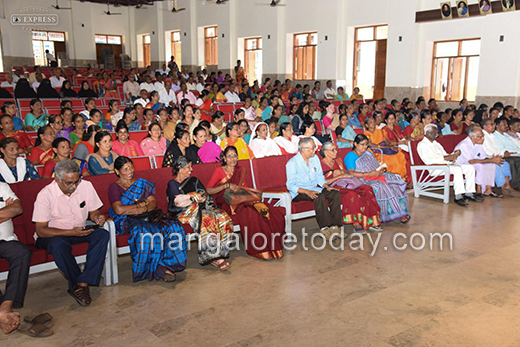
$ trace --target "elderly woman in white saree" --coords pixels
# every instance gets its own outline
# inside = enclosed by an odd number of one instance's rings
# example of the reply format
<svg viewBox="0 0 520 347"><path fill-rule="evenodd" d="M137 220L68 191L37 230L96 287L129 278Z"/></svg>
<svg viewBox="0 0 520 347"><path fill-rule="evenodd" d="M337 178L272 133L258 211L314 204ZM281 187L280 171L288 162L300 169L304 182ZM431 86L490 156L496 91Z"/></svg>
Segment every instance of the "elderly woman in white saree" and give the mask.
<svg viewBox="0 0 520 347"><path fill-rule="evenodd" d="M260 158L264 157L271 156L281 155L282 153L276 142L270 138L269 128L265 122L260 122L256 124L253 130L253 134L249 145L254 154L255 158Z"/></svg>

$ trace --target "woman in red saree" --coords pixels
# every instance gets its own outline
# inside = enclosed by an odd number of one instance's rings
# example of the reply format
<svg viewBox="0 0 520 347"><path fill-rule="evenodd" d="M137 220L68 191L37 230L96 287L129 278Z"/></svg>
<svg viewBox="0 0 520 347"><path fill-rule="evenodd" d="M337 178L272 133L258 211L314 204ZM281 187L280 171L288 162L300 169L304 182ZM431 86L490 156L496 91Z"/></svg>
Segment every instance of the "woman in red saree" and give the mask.
<svg viewBox="0 0 520 347"><path fill-rule="evenodd" d="M343 213L343 224L352 224L356 232L364 232L369 229L373 231L382 231L380 217L380 207L377 201L372 187L368 185L364 184L355 189L340 188ZM331 142L326 142L320 150L320 154L322 157L321 164L327 184L334 185L335 182L342 178L351 177L347 172L343 162L340 158L337 158L338 152L337 146Z"/></svg>
<svg viewBox="0 0 520 347"><path fill-rule="evenodd" d="M55 138L55 133L53 129L47 124L46 126L39 128L37 133L38 137L35 142L35 146L32 150L28 158L32 165L44 165L48 160L52 159L54 154L52 144Z"/></svg>
<svg viewBox="0 0 520 347"><path fill-rule="evenodd" d="M115 75L112 73L109 79L108 72L104 72L102 82L103 80L102 87L103 91L104 89L104 97L108 99L119 99L118 93L117 90L117 84L115 79Z"/></svg>
<svg viewBox="0 0 520 347"><path fill-rule="evenodd" d="M223 153L223 158L222 167L217 168L213 174L208 185L207 191L214 199L217 206L225 211L232 217L234 224L240 225L240 230L245 244L246 250L249 255L263 260L272 259L279 259L283 257L283 243L282 238L285 232L285 222L283 210L272 205L266 204L269 210L268 215L264 217L251 203L240 203L233 211L229 204L224 201L224 193L226 189L230 189L235 192L245 185L244 179L245 175L245 169L237 166L238 162L238 152L234 146L228 146Z"/></svg>
<svg viewBox="0 0 520 347"><path fill-rule="evenodd" d="M0 140L6 137L10 137L16 139L19 145L19 154L28 154L32 150L33 146L32 142L26 133L22 130L17 130L19 131L14 130L14 125L13 118L9 115L5 114L0 117Z"/></svg>
<svg viewBox="0 0 520 347"><path fill-rule="evenodd" d="M399 147L401 148L401 152L404 156L406 160L407 180L406 178L407 183L412 183L411 174L411 163L410 156L408 152L408 145L409 141L405 135L402 131L400 126L396 124L397 120L395 114L391 112L387 113L386 121L387 125L382 129L384 132L387 145Z"/></svg>

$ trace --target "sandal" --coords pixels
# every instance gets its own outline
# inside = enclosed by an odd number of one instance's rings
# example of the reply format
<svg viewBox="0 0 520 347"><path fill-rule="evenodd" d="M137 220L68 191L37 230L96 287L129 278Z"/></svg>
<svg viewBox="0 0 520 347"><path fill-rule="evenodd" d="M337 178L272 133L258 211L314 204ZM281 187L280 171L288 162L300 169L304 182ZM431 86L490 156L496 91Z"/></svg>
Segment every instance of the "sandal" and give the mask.
<svg viewBox="0 0 520 347"><path fill-rule="evenodd" d="M50 314L45 312L46 313L39 314L35 316L25 316L23 321L32 325L36 325L40 324L43 325L48 328L52 328L54 324L53 322L53 318Z"/></svg>
<svg viewBox="0 0 520 347"><path fill-rule="evenodd" d="M406 224L410 221L411 217L411 215L410 217L409 215L401 219L401 223L404 224Z"/></svg>
<svg viewBox="0 0 520 347"><path fill-rule="evenodd" d="M228 262L223 259L219 259L222 261L217 260L213 262L209 263L213 266L217 268L222 271L227 271L232 266Z"/></svg>
<svg viewBox="0 0 520 347"><path fill-rule="evenodd" d="M501 194L496 194L495 192L491 192L489 195L485 195L484 193L483 197L489 197L498 198L502 198L505 197Z"/></svg>
<svg viewBox="0 0 520 347"><path fill-rule="evenodd" d="M28 328L23 327L25 328L19 327L18 330L19 332L24 333L31 337L35 337L39 338L48 337L52 335L53 335L53 331L49 328L47 328L44 324L40 324L30 325L30 327L27 323L26 327Z"/></svg>
<svg viewBox="0 0 520 347"><path fill-rule="evenodd" d="M363 235L367 233L366 230L361 227L354 227L354 232L358 234Z"/></svg>

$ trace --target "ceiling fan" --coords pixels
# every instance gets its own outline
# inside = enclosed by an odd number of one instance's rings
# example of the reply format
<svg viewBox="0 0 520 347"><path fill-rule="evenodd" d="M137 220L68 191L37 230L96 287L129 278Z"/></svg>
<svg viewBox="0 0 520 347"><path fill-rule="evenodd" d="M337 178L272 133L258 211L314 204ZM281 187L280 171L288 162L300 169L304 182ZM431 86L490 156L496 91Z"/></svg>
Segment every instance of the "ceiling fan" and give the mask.
<svg viewBox="0 0 520 347"><path fill-rule="evenodd" d="M178 8L177 4L177 0L173 0L172 3L172 8L171 12L176 13L182 11L186 10L184 9L186 8Z"/></svg>
<svg viewBox="0 0 520 347"><path fill-rule="evenodd" d="M105 11L103 12L107 15L121 15L121 13L114 13L110 12L109 5L109 3L107 3L107 11Z"/></svg>
<svg viewBox="0 0 520 347"><path fill-rule="evenodd" d="M72 8L70 7L60 7L58 3L58 0L56 0L56 5L51 5L54 9L59 10L69 10Z"/></svg>
<svg viewBox="0 0 520 347"><path fill-rule="evenodd" d="M255 3L255 5L260 6L268 6L272 7L283 6L287 6L284 4L280 4L280 1L282 0L272 0L269 4L265 3Z"/></svg>

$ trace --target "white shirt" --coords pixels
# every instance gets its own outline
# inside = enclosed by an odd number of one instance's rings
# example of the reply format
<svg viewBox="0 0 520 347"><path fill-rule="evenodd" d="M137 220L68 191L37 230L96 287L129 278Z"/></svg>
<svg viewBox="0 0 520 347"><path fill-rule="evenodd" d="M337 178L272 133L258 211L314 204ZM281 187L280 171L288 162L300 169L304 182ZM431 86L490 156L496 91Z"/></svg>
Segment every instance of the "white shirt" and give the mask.
<svg viewBox="0 0 520 347"><path fill-rule="evenodd" d="M46 59L50 62L55 61L55 60L54 56L50 53L46 53Z"/></svg>
<svg viewBox="0 0 520 347"><path fill-rule="evenodd" d="M14 227L12 222L12 218L0 223L0 240L9 241L18 240L17 236L14 233ZM3 199L0 202L0 210L6 206L6 200L9 198L18 199L7 183L0 182L0 197Z"/></svg>
<svg viewBox="0 0 520 347"><path fill-rule="evenodd" d="M123 116L123 112L121 111L119 111L119 112L113 115L111 115L111 122L114 128L116 127L119 120L121 120Z"/></svg>
<svg viewBox="0 0 520 347"><path fill-rule="evenodd" d="M441 164L451 164L447 161L443 157L448 155L444 149L441 144L436 141L432 142L426 137L418 143L417 150L419 155L421 159L426 165Z"/></svg>
<svg viewBox="0 0 520 347"><path fill-rule="evenodd" d="M249 145L254 154L255 158L260 158L264 157L269 156L281 155L282 153L279 147L275 141L270 138L263 139L255 138L251 140Z"/></svg>
<svg viewBox="0 0 520 347"><path fill-rule="evenodd" d="M497 143L493 135L483 130L484 136L485 137L483 145L485 152L488 157L492 157L493 155L497 155L504 156L505 150L501 149L500 148Z"/></svg>
<svg viewBox="0 0 520 347"><path fill-rule="evenodd" d="M177 102L177 100L175 92L171 89L168 92L164 87L159 93L160 98L159 102L163 103L168 106L170 105L170 102L173 102L175 105Z"/></svg>
<svg viewBox="0 0 520 347"><path fill-rule="evenodd" d="M36 81L32 84L32 88L33 88L35 92L37 92L39 85L40 87L40 82Z"/></svg>
<svg viewBox="0 0 520 347"><path fill-rule="evenodd" d="M66 79L61 76L60 75L59 80L56 76L52 76L49 80L50 80L51 85L54 89L59 88L61 89L62 85L65 80Z"/></svg>
<svg viewBox="0 0 520 347"><path fill-rule="evenodd" d="M124 93L128 95L130 92L134 98L135 97L138 96L140 91L139 87L139 83L129 80L123 83L123 89Z"/></svg>
<svg viewBox="0 0 520 347"><path fill-rule="evenodd" d="M13 79L13 81L10 85L7 81L3 81L0 85L0 87L4 88L9 87L14 88L16 85L16 83Z"/></svg>
<svg viewBox="0 0 520 347"><path fill-rule="evenodd" d="M336 95L336 91L332 88L327 88L326 90L325 88L324 94L323 92L325 98L328 99L334 99L335 95Z"/></svg>
<svg viewBox="0 0 520 347"><path fill-rule="evenodd" d="M193 91L197 90L196 87L195 83L186 83L187 87L187 88L189 91Z"/></svg>
<svg viewBox="0 0 520 347"><path fill-rule="evenodd" d="M170 71L169 67L168 69L167 67L166 70L161 69L155 70L162 75L167 75Z"/></svg>
<svg viewBox="0 0 520 347"><path fill-rule="evenodd" d="M195 90L196 89L200 94L204 89L204 85L200 83L197 83Z"/></svg>
<svg viewBox="0 0 520 347"><path fill-rule="evenodd" d="M165 89L164 84L164 82L162 82L156 81L154 84L154 90L158 91L159 92L164 89Z"/></svg>
<svg viewBox="0 0 520 347"><path fill-rule="evenodd" d="M182 77L184 77L187 81L189 77L189 74L182 73Z"/></svg>
<svg viewBox="0 0 520 347"><path fill-rule="evenodd" d="M140 90L146 89L149 93L155 90L154 87L155 86L151 83L148 83L144 82L140 84Z"/></svg>
<svg viewBox="0 0 520 347"><path fill-rule="evenodd" d="M144 107L149 103L149 99L145 99L139 98L134 101L134 105L138 103L139 103Z"/></svg>
<svg viewBox="0 0 520 347"><path fill-rule="evenodd" d="M255 110L251 105L247 110L245 107L241 107L242 111L243 109L245 113L244 118L249 121L254 121L257 117L257 115Z"/></svg>
<svg viewBox="0 0 520 347"><path fill-rule="evenodd" d="M172 85L171 89L175 92L181 91L180 90L180 84L171 83L173 84Z"/></svg>
<svg viewBox="0 0 520 347"><path fill-rule="evenodd" d="M237 102L241 102L239 95L235 92L227 91L224 95L228 102L237 103Z"/></svg>

